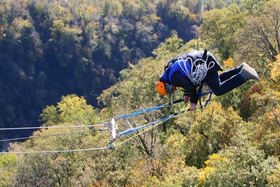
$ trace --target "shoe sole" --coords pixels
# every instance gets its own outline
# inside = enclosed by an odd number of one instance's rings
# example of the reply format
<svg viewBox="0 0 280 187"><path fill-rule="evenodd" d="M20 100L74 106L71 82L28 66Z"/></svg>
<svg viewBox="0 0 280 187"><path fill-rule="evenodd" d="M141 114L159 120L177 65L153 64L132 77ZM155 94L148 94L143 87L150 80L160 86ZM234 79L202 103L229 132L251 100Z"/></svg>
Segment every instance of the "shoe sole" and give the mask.
<svg viewBox="0 0 280 187"><path fill-rule="evenodd" d="M248 64L244 62L241 64L242 68L246 68L251 74L252 72L252 74L257 80L261 80L260 79L257 72L256 73L255 69L248 65Z"/></svg>

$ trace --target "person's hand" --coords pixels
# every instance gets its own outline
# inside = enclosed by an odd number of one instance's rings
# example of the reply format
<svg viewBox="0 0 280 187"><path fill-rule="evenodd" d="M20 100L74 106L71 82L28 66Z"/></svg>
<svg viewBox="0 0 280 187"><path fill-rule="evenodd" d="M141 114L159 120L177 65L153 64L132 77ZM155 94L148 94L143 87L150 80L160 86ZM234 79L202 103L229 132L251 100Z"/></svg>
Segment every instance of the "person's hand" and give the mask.
<svg viewBox="0 0 280 187"><path fill-rule="evenodd" d="M196 104L194 103L190 103L190 107L189 110L195 110L196 108Z"/></svg>
<svg viewBox="0 0 280 187"><path fill-rule="evenodd" d="M184 95L183 99L185 103L186 101L186 103L189 102L190 98L188 95Z"/></svg>

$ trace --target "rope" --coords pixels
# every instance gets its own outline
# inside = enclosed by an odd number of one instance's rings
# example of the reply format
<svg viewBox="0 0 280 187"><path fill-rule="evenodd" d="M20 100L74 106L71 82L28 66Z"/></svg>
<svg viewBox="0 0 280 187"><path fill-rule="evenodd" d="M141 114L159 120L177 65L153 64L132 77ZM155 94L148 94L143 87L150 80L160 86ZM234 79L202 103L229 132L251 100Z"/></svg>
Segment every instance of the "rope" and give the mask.
<svg viewBox="0 0 280 187"><path fill-rule="evenodd" d="M71 128L98 127L107 127L111 125L110 122L105 122L107 123L93 125L89 125L71 126L56 126L38 127L23 127L5 128L0 128L0 131L4 131L21 130L32 130L37 129L35 130L44 129L52 129L67 128ZM184 101L181 99L179 100L178 100L171 102L155 107L150 108L136 112L115 118L116 119L122 119L137 115L147 112L156 110ZM14 141L27 139L30 138L38 138L52 136L59 135L72 134L81 132L81 133L86 131L77 131L79 132L62 133L46 135L38 136L21 137L19 138L6 139L0 140L0 142ZM108 128L103 128L105 129L101 129L91 130L94 131L98 131L111 130Z"/></svg>
<svg viewBox="0 0 280 187"><path fill-rule="evenodd" d="M176 114L172 114L159 120L140 126L135 128L124 131L120 133L119 133L118 137L137 131L144 128L148 127L150 127L140 133L138 133L135 135L120 143L116 145L112 144L114 143L112 142L116 140L111 141L109 146L107 147L93 148L83 149L63 150L52 150L32 151L24 151L4 152L0 152L0 156L2 154L36 154L55 153L60 153L79 152L91 151L110 150L114 150L115 148L116 147L121 145L140 135L157 126L170 119L171 118L173 118L180 114L182 114L184 111L181 112ZM61 135L64 134L66 133L61 133ZM46 135L44 136L48 136L50 135ZM36 137L38 136L33 136Z"/></svg>
<svg viewBox="0 0 280 187"><path fill-rule="evenodd" d="M103 127L108 126L108 123L104 123L102 124L91 125L87 125L71 126L55 126L39 127L23 127L7 128L0 128L0 131L4 131L17 130L27 130L42 129L51 129L66 128L78 128L93 127Z"/></svg>
<svg viewBox="0 0 280 187"><path fill-rule="evenodd" d="M106 150L110 150L114 149L110 146L106 147L96 148L80 149L66 150L50 150L34 151L23 151L7 152L0 152L0 156L2 154L36 154L53 153L64 153L77 152L94 151Z"/></svg>
<svg viewBox="0 0 280 187"><path fill-rule="evenodd" d="M154 128L162 123L157 123L159 124L155 124L155 125L148 128L147 129L142 131L143 132L138 133L133 136L132 136L129 138L115 145L115 144L112 146L116 147L120 146L125 143L131 140L136 137L141 135L142 134L143 134L148 131L152 129L153 128Z"/></svg>
<svg viewBox="0 0 280 187"><path fill-rule="evenodd" d="M203 93L199 92L198 91L199 98L200 96L199 100L201 107L201 108L205 108L211 100L211 99L213 92L214 91L210 91L208 92ZM208 95L209 93L209 96L207 100L205 101L204 106L202 106L201 101L201 97L206 96L204 95Z"/></svg>
<svg viewBox="0 0 280 187"><path fill-rule="evenodd" d="M149 126L151 126L160 122L165 121L169 119L170 119L171 116L166 116L168 117L165 117L159 120L146 124L142 126L137 127L132 129L129 129L120 133L119 133L118 137L134 132Z"/></svg>
<svg viewBox="0 0 280 187"><path fill-rule="evenodd" d="M144 113L160 109L165 107L170 106L183 101L183 99L178 99L180 100L177 100L173 102L168 103L158 106L146 109L139 111L129 114L121 116L114 118L117 119L115 120L122 119L130 117Z"/></svg>
<svg viewBox="0 0 280 187"><path fill-rule="evenodd" d="M103 129L87 130L81 131L77 131L62 133L49 134L45 135L34 136L22 137L17 138L5 139L0 140L0 142L14 141L21 140L29 139L40 138L48 137L53 136L65 135L72 134L82 133L93 132L100 131L109 130L109 128L105 128Z"/></svg>
<svg viewBox="0 0 280 187"><path fill-rule="evenodd" d="M181 111L183 112L180 112L176 114L172 114L168 116L154 122L152 122L148 124L141 126L142 127L144 128L145 125L146 128L149 124L150 127L145 130L141 131L143 132L138 133L133 136L132 136L129 138L117 144L114 144L112 145L114 148L120 146L125 143L136 137L141 135L150 130L153 128L154 128L166 121L179 115L185 112L186 111Z"/></svg>
<svg viewBox="0 0 280 187"><path fill-rule="evenodd" d="M95 148L82 149L64 150L51 150L33 151L23 151L5 152L0 152L0 156L2 154L36 154L55 153L61 153L80 152L91 151L110 150L114 150L115 148L116 147L121 145L140 135L157 126L168 120L168 119L176 117L178 115L183 113L185 111L176 114L172 114L159 120L155 121L139 127L132 129L130 129L130 132L126 131L120 133L120 136L142 129L146 127L150 127L140 133L138 133L135 135L120 143L115 145L111 143L112 144L107 147Z"/></svg>
<svg viewBox="0 0 280 187"><path fill-rule="evenodd" d="M206 77L208 70L209 70L215 66L215 62L213 61L209 62L208 66L207 64L208 56L206 60L200 59L198 59L193 62L193 60L189 57L186 59L181 58L177 59L180 61L178 63L181 69L189 78L194 85L200 85L202 80ZM191 66L191 71L190 73L187 69L187 63L190 62ZM203 62L201 63L196 63L198 62ZM182 67L183 66L185 67Z"/></svg>
<svg viewBox="0 0 280 187"><path fill-rule="evenodd" d="M93 127L106 127L110 125L110 124L111 123L107 122L102 124L89 125L71 126L56 126L38 127L23 127L5 128L0 128L0 131L4 131L19 130L26 130L43 129L50 129L67 128L76 128ZM173 102L168 103L158 106L154 107L139 111L129 114L121 116L115 118L116 120L121 119L127 118L130 117L144 113L156 110L172 105L183 101L184 100L180 99Z"/></svg>
<svg viewBox="0 0 280 187"><path fill-rule="evenodd" d="M31 151L24 151L4 152L0 152L0 154L33 154L54 153L64 153L75 152L92 151L107 150L111 150L115 149L115 145L113 145L113 141L118 137L137 131L144 128L148 127L150 127L145 130L141 132L118 144L116 145L118 146L143 133L151 129L169 119L178 115L179 114L184 113L182 112L176 114L172 114L159 120L131 129L129 129L118 134L118 135L115 139L111 140L110 145L107 147L94 148L84 149L61 150L53 150ZM9 128L0 128L1 131L8 130L21 130L40 129L63 128L72 128L93 127L103 127L105 126L109 128L99 129L95 130L98 131L109 130L110 122L105 122L107 123L97 125L93 125L73 126L60 126L38 127L31 127ZM116 119L122 119L147 112L160 109L183 101L182 99L176 101L151 108L136 112L126 115L117 117ZM27 138L30 138L45 137L49 136L58 135L63 135L67 133L61 133L59 134L54 134L39 136L32 136ZM0 140L3 141L18 140L23 138L15 138L13 139ZM84 131L78 131L74 133L82 132L86 132ZM75 132L70 132L73 133ZM22 137L25 138L27 137Z"/></svg>

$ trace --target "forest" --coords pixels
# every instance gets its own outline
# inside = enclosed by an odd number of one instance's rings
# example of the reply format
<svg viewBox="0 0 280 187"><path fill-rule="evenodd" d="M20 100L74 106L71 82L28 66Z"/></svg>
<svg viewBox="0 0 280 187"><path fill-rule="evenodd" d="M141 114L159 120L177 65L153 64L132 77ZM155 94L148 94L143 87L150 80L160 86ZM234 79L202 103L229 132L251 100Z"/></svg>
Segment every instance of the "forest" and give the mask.
<svg viewBox="0 0 280 187"><path fill-rule="evenodd" d="M20 131L1 131L1 144L11 138L29 136L25 140L17 141L9 140L9 149L0 153L0 186L161 186L280 186L280 40L280 7L279 0L206 0L103 0L99 1L75 0L48 1L38 0L2 0L0 4L0 43L1 99L0 128L30 126L36 119L42 128L33 132L31 136ZM153 126L147 130L143 129L117 138L114 143L114 150L88 150L107 146L111 138L111 129L101 131L94 125L103 124L114 118L163 104L182 97L182 93L178 91L170 98L160 95L156 92L155 85L167 62L174 57L193 49L210 50L226 70L246 62L256 69L261 79L260 81L250 80L243 85L222 96L214 96L204 109L179 113L188 109L188 103L181 103L116 121L118 127L117 132L142 126L176 113L180 115ZM203 102L208 98L202 97Z"/></svg>
<svg viewBox="0 0 280 187"><path fill-rule="evenodd" d="M116 83L119 77L119 72L130 64L136 64L140 59L153 56L152 51L175 31L185 42L197 37L197 28L201 21L200 14L203 3L196 1L155 1L96 0L1 0L0 5L0 83L1 87L0 100L1 107L0 112L0 127L38 126L42 124L38 120L40 114L46 106L56 104L63 95L74 94L85 97L89 104L101 108L98 104L97 98L103 90ZM7 133L0 135L3 138L19 137L24 132L16 133ZM208 3L205 9L224 6L222 2L212 5ZM30 131L24 135L30 135Z"/></svg>

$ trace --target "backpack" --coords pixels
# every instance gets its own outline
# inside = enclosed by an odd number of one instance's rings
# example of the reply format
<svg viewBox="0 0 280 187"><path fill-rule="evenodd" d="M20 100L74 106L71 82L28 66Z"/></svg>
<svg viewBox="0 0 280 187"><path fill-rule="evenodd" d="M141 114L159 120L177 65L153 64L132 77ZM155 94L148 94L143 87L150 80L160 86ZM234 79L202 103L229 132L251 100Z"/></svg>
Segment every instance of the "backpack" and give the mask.
<svg viewBox="0 0 280 187"><path fill-rule="evenodd" d="M207 51L205 48L203 55L201 59L197 59L194 61L190 58L184 59L181 57L176 57L169 61L165 67L164 66L164 71L165 69L167 77L169 76L169 72L174 63L178 60L180 60L185 61L182 63L187 63L188 59L191 63L191 72L187 71L184 71L183 67L181 66L180 66L181 68L189 78L192 83L197 86L200 85L201 85L202 80L206 77L208 69L206 61L207 59ZM210 68L211 70L211 67Z"/></svg>

